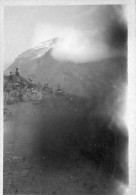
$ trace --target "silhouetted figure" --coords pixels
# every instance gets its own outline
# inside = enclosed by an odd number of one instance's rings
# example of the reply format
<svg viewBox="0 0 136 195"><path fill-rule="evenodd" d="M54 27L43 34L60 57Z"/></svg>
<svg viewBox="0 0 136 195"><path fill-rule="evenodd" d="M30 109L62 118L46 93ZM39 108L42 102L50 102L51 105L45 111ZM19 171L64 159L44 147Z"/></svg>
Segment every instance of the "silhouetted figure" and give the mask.
<svg viewBox="0 0 136 195"><path fill-rule="evenodd" d="M29 78L29 81L32 82L32 79Z"/></svg>
<svg viewBox="0 0 136 195"><path fill-rule="evenodd" d="M23 100L23 91L21 90L20 89L19 94L18 96L20 101L22 102Z"/></svg>
<svg viewBox="0 0 136 195"><path fill-rule="evenodd" d="M31 89L33 86L32 79L29 78L29 82L27 86L27 88Z"/></svg>
<svg viewBox="0 0 136 195"><path fill-rule="evenodd" d="M49 88L48 83L46 84L44 84L43 89L44 90L50 89Z"/></svg>
<svg viewBox="0 0 136 195"><path fill-rule="evenodd" d="M15 72L16 76L19 76L19 72L17 67Z"/></svg>
<svg viewBox="0 0 136 195"><path fill-rule="evenodd" d="M13 82L13 75L11 71L9 77L9 82Z"/></svg>
<svg viewBox="0 0 136 195"><path fill-rule="evenodd" d="M19 83L20 81L19 76L19 72L17 67L15 72L16 78L16 82Z"/></svg>

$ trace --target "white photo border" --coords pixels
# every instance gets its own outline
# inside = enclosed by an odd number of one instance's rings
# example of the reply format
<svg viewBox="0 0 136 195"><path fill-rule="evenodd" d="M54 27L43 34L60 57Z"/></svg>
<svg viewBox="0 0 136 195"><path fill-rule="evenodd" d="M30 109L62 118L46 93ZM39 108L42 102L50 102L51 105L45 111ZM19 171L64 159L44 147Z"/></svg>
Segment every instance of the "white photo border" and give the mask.
<svg viewBox="0 0 136 195"><path fill-rule="evenodd" d="M107 5L111 4L114 5L119 4L128 6L128 82L127 105L127 119L128 123L129 141L129 187L127 195L135 195L136 193L136 151L135 153L136 147L136 93L136 0L68 0L14 0L0 0L0 109L0 163L0 194L3 194L3 81L4 59L4 8L8 6L44 6L48 5L52 6L59 5Z"/></svg>

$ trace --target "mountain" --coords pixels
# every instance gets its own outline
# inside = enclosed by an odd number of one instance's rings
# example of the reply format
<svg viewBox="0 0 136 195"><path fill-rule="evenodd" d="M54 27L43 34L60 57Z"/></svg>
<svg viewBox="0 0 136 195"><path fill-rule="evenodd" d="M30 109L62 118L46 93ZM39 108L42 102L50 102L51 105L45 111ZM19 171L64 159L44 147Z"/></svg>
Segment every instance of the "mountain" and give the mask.
<svg viewBox="0 0 136 195"><path fill-rule="evenodd" d="M100 93L105 90L106 94L109 89L111 90L122 81L126 79L126 57L115 57L99 61L84 63L76 63L68 61L62 62L57 60L53 58L52 54L52 50L54 46L59 42L59 38L55 38L48 41L43 42L37 46L24 52L16 58L14 62L5 70L5 74L9 74L10 71L14 72L16 68L18 68L21 76L27 79L31 78L35 82L40 82L43 84L47 83L55 90L59 85L67 92L82 96L90 97L96 90Z"/></svg>

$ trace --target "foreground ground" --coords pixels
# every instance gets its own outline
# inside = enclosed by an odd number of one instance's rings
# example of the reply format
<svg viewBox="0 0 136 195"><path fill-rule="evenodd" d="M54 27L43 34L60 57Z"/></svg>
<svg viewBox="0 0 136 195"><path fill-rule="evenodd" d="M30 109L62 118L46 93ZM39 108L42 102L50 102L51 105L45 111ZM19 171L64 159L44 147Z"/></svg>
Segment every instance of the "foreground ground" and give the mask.
<svg viewBox="0 0 136 195"><path fill-rule="evenodd" d="M88 194L93 195L118 195L119 193L115 192L116 185L111 175L105 174L101 167L96 166L88 160L81 156L77 149L82 142L80 143L79 139L82 138L75 134L79 130L80 132L83 127L80 122L83 117L83 111L82 106L77 105L72 99L67 100L63 97L47 97L46 102L35 102L19 103L12 105L7 105L8 112L8 116L5 116L4 127L4 194L38 194L49 195L53 194L64 195L84 195ZM78 140L79 143L73 144L72 140L74 135ZM73 129L75 130L73 134Z"/></svg>

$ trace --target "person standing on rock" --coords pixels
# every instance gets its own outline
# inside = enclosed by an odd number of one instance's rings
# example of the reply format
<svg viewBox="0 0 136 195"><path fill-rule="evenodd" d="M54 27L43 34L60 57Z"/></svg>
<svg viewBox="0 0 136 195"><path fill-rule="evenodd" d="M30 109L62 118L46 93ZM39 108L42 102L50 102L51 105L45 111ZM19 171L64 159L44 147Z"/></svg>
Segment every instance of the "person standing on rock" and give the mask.
<svg viewBox="0 0 136 195"><path fill-rule="evenodd" d="M19 72L17 67L15 72L16 76L19 76Z"/></svg>
<svg viewBox="0 0 136 195"><path fill-rule="evenodd" d="M13 82L13 75L11 71L9 77L9 82Z"/></svg>
<svg viewBox="0 0 136 195"><path fill-rule="evenodd" d="M18 68L16 68L15 74L16 76L16 80L18 84L19 81L19 73Z"/></svg>

